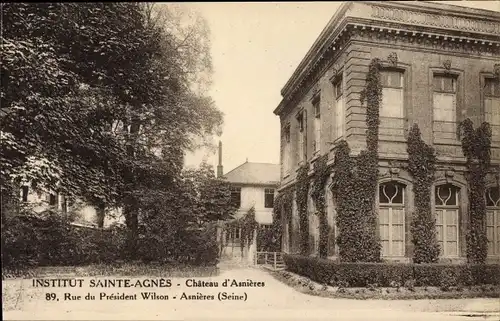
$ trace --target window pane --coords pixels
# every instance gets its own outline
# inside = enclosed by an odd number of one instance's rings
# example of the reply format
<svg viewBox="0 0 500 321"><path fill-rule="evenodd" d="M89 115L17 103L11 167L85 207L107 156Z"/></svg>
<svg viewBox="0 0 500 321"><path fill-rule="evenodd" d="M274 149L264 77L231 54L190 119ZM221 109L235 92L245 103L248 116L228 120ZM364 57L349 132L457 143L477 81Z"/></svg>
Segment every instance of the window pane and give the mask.
<svg viewBox="0 0 500 321"><path fill-rule="evenodd" d="M455 90L455 79L453 78L448 77L443 79L443 90L446 92L454 92Z"/></svg>
<svg viewBox="0 0 500 321"><path fill-rule="evenodd" d="M487 206L493 207L499 205L500 197L499 191L498 187L491 187L493 188L488 188L486 192L486 202Z"/></svg>
<svg viewBox="0 0 500 321"><path fill-rule="evenodd" d="M382 256L390 256L389 247L389 241L381 241L382 250L381 253L382 251Z"/></svg>
<svg viewBox="0 0 500 321"><path fill-rule="evenodd" d="M336 121L335 119L336 126L336 130L337 138L342 137L344 133L344 102L343 98L336 100L336 108L335 113Z"/></svg>
<svg viewBox="0 0 500 321"><path fill-rule="evenodd" d="M385 70L381 72L381 82L382 86L387 87L396 87L401 88L402 86L402 75L404 74L400 73L402 72L396 71Z"/></svg>
<svg viewBox="0 0 500 321"><path fill-rule="evenodd" d="M395 240L400 241L404 240L404 232L403 225L397 224L399 225L392 225L392 238L393 242Z"/></svg>
<svg viewBox="0 0 500 321"><path fill-rule="evenodd" d="M445 121L452 122L456 121L456 113L455 98L455 94L434 93L434 98L433 102L434 110L434 121Z"/></svg>
<svg viewBox="0 0 500 321"><path fill-rule="evenodd" d="M379 222L381 225L384 224L389 224L389 208L385 207L379 209Z"/></svg>
<svg viewBox="0 0 500 321"><path fill-rule="evenodd" d="M450 184L444 184L446 185L441 185L436 187L435 192L435 201L436 205L442 205L453 206L457 205L457 201L458 194L457 194L459 190L458 188Z"/></svg>
<svg viewBox="0 0 500 321"><path fill-rule="evenodd" d="M499 97L500 95L500 81L497 79L490 78L486 78L485 81L484 92L485 96L492 96Z"/></svg>
<svg viewBox="0 0 500 321"><path fill-rule="evenodd" d="M383 88L382 98L380 112L380 117L386 117L403 118L403 90L396 88Z"/></svg>
<svg viewBox="0 0 500 321"><path fill-rule="evenodd" d="M272 194L266 193L265 196L265 208L273 208L274 204L274 195Z"/></svg>
<svg viewBox="0 0 500 321"><path fill-rule="evenodd" d="M434 76L433 85L433 91L452 93L456 92L456 77L452 76L440 75L436 76Z"/></svg>
<svg viewBox="0 0 500 321"><path fill-rule="evenodd" d="M404 186L401 184L392 182L388 183L384 183L379 186L379 202L382 204L403 204Z"/></svg>
<svg viewBox="0 0 500 321"><path fill-rule="evenodd" d="M443 210L436 210L436 224L441 225L443 224Z"/></svg>
<svg viewBox="0 0 500 321"><path fill-rule="evenodd" d="M389 72L388 76L389 86L394 87L401 87L401 73L399 72Z"/></svg>
<svg viewBox="0 0 500 321"><path fill-rule="evenodd" d="M402 225L404 222L404 212L403 208L392 208L392 224Z"/></svg>
<svg viewBox="0 0 500 321"><path fill-rule="evenodd" d="M395 256L404 256L404 245L403 241L393 241L392 246L392 255Z"/></svg>
<svg viewBox="0 0 500 321"><path fill-rule="evenodd" d="M437 76L436 75L433 79L433 87L434 91L442 91L442 81L441 77Z"/></svg>
<svg viewBox="0 0 500 321"><path fill-rule="evenodd" d="M458 256L458 243L455 241L448 241L446 245L446 252L448 252L444 254L447 256Z"/></svg>

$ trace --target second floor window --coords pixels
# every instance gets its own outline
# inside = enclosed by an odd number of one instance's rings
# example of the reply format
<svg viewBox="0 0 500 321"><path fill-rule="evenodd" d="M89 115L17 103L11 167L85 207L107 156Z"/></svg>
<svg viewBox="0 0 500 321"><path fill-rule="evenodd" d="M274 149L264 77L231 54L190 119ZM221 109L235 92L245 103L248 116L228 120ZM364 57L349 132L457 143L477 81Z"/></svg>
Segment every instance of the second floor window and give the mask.
<svg viewBox="0 0 500 321"><path fill-rule="evenodd" d="M455 123L457 121L456 112L456 103L457 81L456 77L451 75L435 75L433 81L433 99L434 121L443 122L451 122Z"/></svg>
<svg viewBox="0 0 500 321"><path fill-rule="evenodd" d="M313 150L316 152L320 150L321 142L321 116L320 103L320 99L319 97L314 100L313 104L314 116L314 139Z"/></svg>
<svg viewBox="0 0 500 321"><path fill-rule="evenodd" d="M298 161L300 162L306 159L307 158L306 153L306 137L305 120L306 114L305 116L305 111L301 111L297 116L298 130L298 149L297 147L298 153Z"/></svg>
<svg viewBox="0 0 500 321"><path fill-rule="evenodd" d="M274 206L274 189L265 189L264 202L265 208L273 208Z"/></svg>
<svg viewBox="0 0 500 321"><path fill-rule="evenodd" d="M336 137L334 138L339 138L343 136L345 131L344 124L344 119L345 115L344 110L344 97L343 92L342 77L341 79L336 80L333 85L334 89L335 105L334 113L335 123L335 133Z"/></svg>
<svg viewBox="0 0 500 321"><path fill-rule="evenodd" d="M232 187L231 190L231 201L233 205L234 206L238 208L241 206L241 188L237 187Z"/></svg>
<svg viewBox="0 0 500 321"><path fill-rule="evenodd" d="M284 133L283 142L284 146L283 151L283 165L285 174L289 174L291 165L290 152L291 154L290 139L290 126L286 126L284 129Z"/></svg>
<svg viewBox="0 0 500 321"><path fill-rule="evenodd" d="M381 72L382 94L382 100L380 108L380 117L391 118L403 118L404 112L404 95L403 76L403 72L391 70L384 70Z"/></svg>
<svg viewBox="0 0 500 321"><path fill-rule="evenodd" d="M500 141L500 80L492 78L485 78L484 95L484 101L485 121L489 123L491 127L492 131L492 141Z"/></svg>

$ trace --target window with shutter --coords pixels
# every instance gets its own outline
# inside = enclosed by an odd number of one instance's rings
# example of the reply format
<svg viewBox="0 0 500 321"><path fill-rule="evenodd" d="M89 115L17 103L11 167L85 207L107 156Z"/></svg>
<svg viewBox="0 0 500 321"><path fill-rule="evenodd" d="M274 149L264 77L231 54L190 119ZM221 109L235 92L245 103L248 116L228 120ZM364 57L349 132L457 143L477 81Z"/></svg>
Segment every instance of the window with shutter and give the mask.
<svg viewBox="0 0 500 321"><path fill-rule="evenodd" d="M343 82L342 78L338 78L333 84L334 88L335 103L334 114L335 134L337 139L344 136L345 128L345 124L344 126L345 121L344 116L345 118L344 107L345 109L344 103L343 86Z"/></svg>
<svg viewBox="0 0 500 321"><path fill-rule="evenodd" d="M500 80L497 78L485 78L484 95L484 103L485 121L489 123L491 127L492 131L492 142L500 142Z"/></svg>
<svg viewBox="0 0 500 321"><path fill-rule="evenodd" d="M381 70L382 95L382 99L380 109L380 117L393 118L404 118L404 95L403 76L403 72L390 70Z"/></svg>
<svg viewBox="0 0 500 321"><path fill-rule="evenodd" d="M320 102L320 98L318 97L314 100L313 104L314 114L314 133L313 150L316 152L320 150L321 142L321 119Z"/></svg>
<svg viewBox="0 0 500 321"><path fill-rule="evenodd" d="M298 138L297 142L298 146L297 150L298 152L298 162L300 162L304 161L305 157L305 132L304 115L304 111L302 111L297 115L298 129L298 133L297 131Z"/></svg>
<svg viewBox="0 0 500 321"><path fill-rule="evenodd" d="M291 162L290 157L291 150L290 145L290 126L286 126L284 129L284 134L283 132L284 137L283 142L284 146L283 151L283 162L284 174L287 175L290 173Z"/></svg>
<svg viewBox="0 0 500 321"><path fill-rule="evenodd" d="M457 140L457 134L457 78L453 75L434 75L433 82L433 124L434 138L449 140Z"/></svg>

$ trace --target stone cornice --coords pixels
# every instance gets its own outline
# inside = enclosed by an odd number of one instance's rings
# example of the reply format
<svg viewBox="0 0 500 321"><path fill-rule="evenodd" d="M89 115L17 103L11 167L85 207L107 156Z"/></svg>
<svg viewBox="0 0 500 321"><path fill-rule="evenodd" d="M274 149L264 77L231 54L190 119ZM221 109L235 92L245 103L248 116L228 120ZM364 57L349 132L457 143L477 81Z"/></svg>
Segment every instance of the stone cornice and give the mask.
<svg viewBox="0 0 500 321"><path fill-rule="evenodd" d="M395 35L398 37L405 36L410 38L419 35L430 39L477 45L498 46L500 42L500 13L491 11L465 8L435 3L405 2L377 2L360 2L355 4L343 5L325 28L281 92L283 99L273 113L279 115L289 105L297 102L306 91L303 87L313 78L317 78L317 73L331 62L332 58L337 56L335 52L341 50L342 44L347 43L346 35L353 29L360 28L364 31L368 28Z"/></svg>
<svg viewBox="0 0 500 321"><path fill-rule="evenodd" d="M281 91L281 96L286 96L295 79L300 76L300 72L303 71L312 60L313 57L321 47L323 44L322 42L324 38L328 38L335 30L338 26L345 13L349 7L349 3L343 3L339 8L332 18L328 23L304 57L292 76L287 82Z"/></svg>

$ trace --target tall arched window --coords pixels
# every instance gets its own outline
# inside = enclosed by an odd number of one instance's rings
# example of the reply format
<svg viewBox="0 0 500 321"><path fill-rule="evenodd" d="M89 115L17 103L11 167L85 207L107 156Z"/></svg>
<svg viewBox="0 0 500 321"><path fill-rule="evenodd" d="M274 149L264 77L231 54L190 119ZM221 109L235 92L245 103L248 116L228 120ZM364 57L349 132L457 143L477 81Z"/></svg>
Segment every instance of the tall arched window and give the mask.
<svg viewBox="0 0 500 321"><path fill-rule="evenodd" d="M436 219L437 239L440 246L440 255L443 257L457 257L459 254L459 195L460 189L452 184L443 184L435 187L435 213Z"/></svg>
<svg viewBox="0 0 500 321"><path fill-rule="evenodd" d="M405 230L405 213L404 202L405 186L396 182L387 182L379 185L379 220L380 234L382 249L382 257L401 257L405 255L405 246L404 242Z"/></svg>
<svg viewBox="0 0 500 321"><path fill-rule="evenodd" d="M486 230L488 242L488 256L500 256L500 192L498 187L491 187L486 190L486 204L487 208L486 217Z"/></svg>

